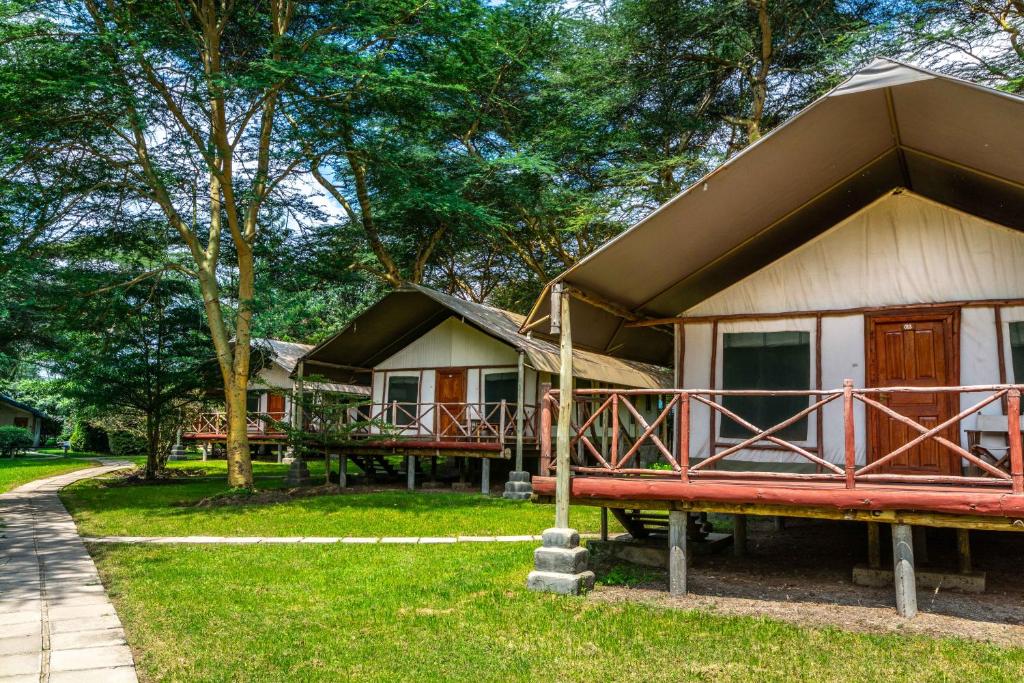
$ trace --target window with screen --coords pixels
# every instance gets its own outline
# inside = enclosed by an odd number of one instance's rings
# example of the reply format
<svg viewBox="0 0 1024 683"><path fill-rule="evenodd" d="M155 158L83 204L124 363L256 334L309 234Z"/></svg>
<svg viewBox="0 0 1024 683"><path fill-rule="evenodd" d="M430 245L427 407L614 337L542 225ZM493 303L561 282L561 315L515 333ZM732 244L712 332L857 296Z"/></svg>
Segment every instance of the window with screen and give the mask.
<svg viewBox="0 0 1024 683"><path fill-rule="evenodd" d="M503 400L512 405L517 403L518 374L514 372L496 372L485 374L484 379L484 403L489 407L499 403Z"/></svg>
<svg viewBox="0 0 1024 683"><path fill-rule="evenodd" d="M419 382L418 377L410 376L397 376L388 378L387 393L387 421L398 426L408 425L415 421L419 391ZM392 407L392 404L397 404L397 407Z"/></svg>
<svg viewBox="0 0 1024 683"><path fill-rule="evenodd" d="M248 391L246 397L247 411L250 413L255 413L260 412L261 404L261 392Z"/></svg>
<svg viewBox="0 0 1024 683"><path fill-rule="evenodd" d="M1011 351L1013 374L1013 379L1015 383L1019 383L1024 382L1024 322L1012 322L1009 326L1010 347Z"/></svg>
<svg viewBox="0 0 1024 683"><path fill-rule="evenodd" d="M810 332L787 332L747 333L723 334L723 389L805 390L810 388ZM725 407L756 426L765 429L784 421L808 406L808 396L767 397L763 396L725 396L722 403ZM720 430L720 437L742 439L752 436L752 432L733 420L722 415ZM807 439L808 422L805 418L776 433L780 438L796 440Z"/></svg>

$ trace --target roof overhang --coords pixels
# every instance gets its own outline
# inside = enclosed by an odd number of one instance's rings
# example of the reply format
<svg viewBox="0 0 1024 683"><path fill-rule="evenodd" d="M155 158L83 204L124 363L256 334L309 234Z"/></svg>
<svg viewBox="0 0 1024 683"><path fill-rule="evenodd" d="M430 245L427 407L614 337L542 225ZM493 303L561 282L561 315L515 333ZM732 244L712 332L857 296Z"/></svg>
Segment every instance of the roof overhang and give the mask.
<svg viewBox="0 0 1024 683"><path fill-rule="evenodd" d="M605 306L574 299L572 306L574 340L593 348L619 347L616 354L661 363L669 363L671 350L662 345L659 357L632 355L652 342L649 329L632 327L613 311L619 306L635 318L671 318L774 261L895 188L902 187L949 206L1024 231L1024 98L887 60L877 60L554 280ZM549 312L550 283L535 305L524 326L543 330L542 320Z"/></svg>

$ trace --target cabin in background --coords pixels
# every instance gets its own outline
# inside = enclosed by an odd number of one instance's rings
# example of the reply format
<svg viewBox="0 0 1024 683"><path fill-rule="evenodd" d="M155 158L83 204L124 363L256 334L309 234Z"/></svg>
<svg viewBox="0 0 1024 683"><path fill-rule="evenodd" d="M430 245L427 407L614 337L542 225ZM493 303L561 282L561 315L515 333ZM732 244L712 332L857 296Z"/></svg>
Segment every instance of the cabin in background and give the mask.
<svg viewBox="0 0 1024 683"><path fill-rule="evenodd" d="M545 385L558 382L559 348L550 341L519 333L524 316L450 296L423 286L410 286L389 294L334 335L303 356L299 365L306 376L367 371L372 374L371 402L358 416L366 423L347 435L347 443L339 443L335 451L365 464L368 457L398 454L409 456L409 472L414 474L415 458L444 456L479 459L486 491L490 459L515 459L516 483L528 483L528 462L540 455L538 436L541 416L537 409ZM650 364L612 357L577 347L574 353L574 371L578 385L658 389L670 386L672 377L667 370ZM510 497L525 497L528 486L507 486Z"/></svg>
<svg viewBox="0 0 1024 683"><path fill-rule="evenodd" d="M42 440L44 429L44 424L48 421L53 421L46 414L24 403L15 400L0 393L0 426L16 426L27 430L32 435L33 441L32 446L37 448L42 445Z"/></svg>
<svg viewBox="0 0 1024 683"><path fill-rule="evenodd" d="M284 458L286 435L280 424L292 424L296 383L292 376L300 357L312 349L312 345L303 344L267 338L254 338L252 344L254 365L261 368L250 381L247 397L248 435L254 457L276 457L279 461ZM183 438L200 444L206 458L213 448L222 447L226 442L226 413L222 409L200 413L191 427L183 434ZM369 397L369 387L361 384L335 382L325 383L307 382L307 388L348 401Z"/></svg>

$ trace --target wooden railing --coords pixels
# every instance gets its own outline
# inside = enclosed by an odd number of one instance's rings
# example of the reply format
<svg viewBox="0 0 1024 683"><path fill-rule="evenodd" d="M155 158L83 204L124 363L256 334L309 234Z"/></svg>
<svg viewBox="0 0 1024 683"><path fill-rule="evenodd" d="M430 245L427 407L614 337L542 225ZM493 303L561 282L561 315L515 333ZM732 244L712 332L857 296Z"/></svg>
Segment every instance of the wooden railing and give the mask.
<svg viewBox="0 0 1024 683"><path fill-rule="evenodd" d="M284 412L269 413L265 412L248 413L246 417L247 433L251 435L263 435L284 436L284 431L278 426L288 418ZM227 433L227 413L223 411L200 413L186 432L191 435L223 435Z"/></svg>
<svg viewBox="0 0 1024 683"><path fill-rule="evenodd" d="M348 431L348 437L356 439L378 439L383 436L403 440L417 440L512 444L516 438L516 405L503 401L496 403L406 403L394 401L386 403L375 403L362 406L358 412L348 412L344 419L353 420L354 427ZM523 412L523 437L526 442L536 442L536 406L526 405Z"/></svg>
<svg viewBox="0 0 1024 683"><path fill-rule="evenodd" d="M710 390L706 389L642 390L581 389L574 392L570 431L571 470L579 474L672 477L685 481L700 479L822 480L843 483L846 488L855 488L859 482L974 485L1006 488L1016 494L1024 494L1024 463L1020 425L1020 385L855 388L849 379L840 390ZM964 448L947 434L997 400L1005 404L1009 453L1003 468ZM938 424L927 427L887 406L882 397L901 393L950 395L985 394L983 398ZM863 404L866 421L871 410L918 433L915 437L885 453L869 453L865 463L857 464L859 432L854 405ZM767 397L806 397L807 406L779 423L766 427L755 425L723 405L728 396ZM954 456L962 473L965 464L980 470L981 475L881 472L929 440ZM805 473L721 470L715 467L732 456L753 449L793 452L816 471ZM542 397L540 431L542 473L553 470L559 390L550 390ZM695 404L707 406L711 412L707 452L695 453L691 447L691 407ZM817 446L809 446L780 436L789 426L815 417ZM716 414L749 430L750 436L725 444L716 443ZM825 457L822 431L837 430L843 435L842 461L836 462ZM841 420L824 420L824 406L837 401L842 404ZM638 462L642 449L657 457L655 467L642 467ZM649 404L642 410L636 406L641 400ZM869 433L865 422L862 433Z"/></svg>

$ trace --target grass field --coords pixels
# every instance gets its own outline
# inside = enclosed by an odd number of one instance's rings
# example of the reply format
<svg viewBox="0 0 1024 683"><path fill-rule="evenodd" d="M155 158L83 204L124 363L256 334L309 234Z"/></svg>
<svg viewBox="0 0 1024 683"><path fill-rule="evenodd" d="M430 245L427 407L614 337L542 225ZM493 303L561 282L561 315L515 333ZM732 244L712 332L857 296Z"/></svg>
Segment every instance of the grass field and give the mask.
<svg viewBox="0 0 1024 683"><path fill-rule="evenodd" d="M472 493L392 490L367 493L344 492L339 494L297 499L280 503L196 508L193 503L226 490L223 461L173 463L173 467L205 470L207 476L147 486L112 485L102 480L83 481L63 491L61 495L84 535L176 536L185 535L248 536L420 536L537 534L553 524L553 507L507 501ZM273 463L254 463L257 487L263 489L282 487L287 466ZM583 506L573 510L573 523L584 533L599 530L599 510ZM313 477L323 477L323 464L309 463Z"/></svg>
<svg viewBox="0 0 1024 683"><path fill-rule="evenodd" d="M807 629L759 618L735 617L532 593L523 588L535 543L444 546L315 546L177 547L107 546L91 548L126 628L144 681L284 681L343 680L378 681L872 681L1019 681L1024 675L1024 653L971 642Z"/></svg>
<svg viewBox="0 0 1024 683"><path fill-rule="evenodd" d="M57 475L76 470L93 466L97 463L86 460L78 460L62 458L55 459L47 458L16 458L12 459L2 458L0 462L0 494L21 485L40 478Z"/></svg>

